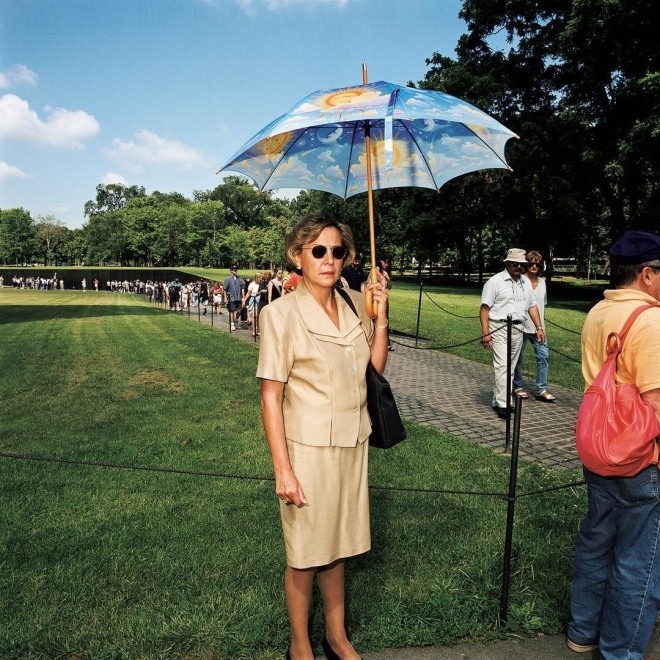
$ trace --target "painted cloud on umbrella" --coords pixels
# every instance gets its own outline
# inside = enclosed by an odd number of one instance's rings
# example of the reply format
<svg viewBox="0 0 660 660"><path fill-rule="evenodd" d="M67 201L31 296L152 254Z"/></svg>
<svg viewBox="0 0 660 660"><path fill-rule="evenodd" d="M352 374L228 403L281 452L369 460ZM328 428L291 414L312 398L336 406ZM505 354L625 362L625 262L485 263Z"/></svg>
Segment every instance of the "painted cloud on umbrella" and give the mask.
<svg viewBox="0 0 660 660"><path fill-rule="evenodd" d="M468 103L444 93L401 87L384 81L360 86L314 92L302 100L289 112L274 121L256 134L221 169L243 173L254 180L260 189L303 188L323 190L347 197L367 190L365 128L369 125L372 159L372 184L374 189L409 186L439 189L446 181L466 173L486 168L507 168L504 151L506 143L515 134L491 117Z"/></svg>

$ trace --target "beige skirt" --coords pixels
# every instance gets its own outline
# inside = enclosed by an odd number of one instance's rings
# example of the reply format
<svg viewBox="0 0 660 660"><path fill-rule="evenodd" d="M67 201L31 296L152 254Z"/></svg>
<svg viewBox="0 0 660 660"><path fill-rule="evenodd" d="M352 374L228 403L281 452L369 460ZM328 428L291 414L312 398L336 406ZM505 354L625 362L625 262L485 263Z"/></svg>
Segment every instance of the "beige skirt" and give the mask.
<svg viewBox="0 0 660 660"><path fill-rule="evenodd" d="M287 441L288 452L292 467L301 485L308 504L300 508L280 502L280 508L285 541L287 563L290 567L301 569L327 565L337 560L366 552L371 548L370 533L368 479L368 441L353 447L318 447Z"/></svg>

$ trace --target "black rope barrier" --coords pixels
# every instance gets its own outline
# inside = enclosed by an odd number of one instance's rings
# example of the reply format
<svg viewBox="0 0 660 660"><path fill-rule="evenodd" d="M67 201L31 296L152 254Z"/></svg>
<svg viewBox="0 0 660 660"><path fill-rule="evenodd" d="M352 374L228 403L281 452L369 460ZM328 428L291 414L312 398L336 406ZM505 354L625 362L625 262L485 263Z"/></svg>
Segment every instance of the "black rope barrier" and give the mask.
<svg viewBox="0 0 660 660"><path fill-rule="evenodd" d="M154 466L150 466L66 458L49 456L43 456L5 452L0 452L0 458L37 462L54 463L76 466L97 467L182 475L232 479L263 482L275 482L274 477L241 475L218 472ZM373 485L369 485L370 490L450 495L462 495L492 497L508 500L510 496L506 493L488 491L476 491L426 488L399 486ZM533 495L583 484L585 482L576 482L563 486L559 486L523 494L517 497Z"/></svg>
<svg viewBox="0 0 660 660"><path fill-rule="evenodd" d="M548 346L548 348L551 352L555 353L568 360L581 365L581 360L568 355L562 352L561 351L550 346Z"/></svg>
<svg viewBox="0 0 660 660"><path fill-rule="evenodd" d="M203 471L154 466L145 466L99 461L76 459L70 459L59 457L40 456L27 454L20 454L4 452L0 452L0 458L34 461L35 462L45 462L108 468L165 473L200 476L216 477L223 478L243 480L262 481L274 481L274 477L263 477L244 475L237 475L218 472Z"/></svg>
<svg viewBox="0 0 660 660"><path fill-rule="evenodd" d="M446 313L450 315L458 318L469 319L476 319L480 318L479 315L468 315L470 316L456 314L448 310L432 299L428 292L424 291L425 296L437 307Z"/></svg>
<svg viewBox="0 0 660 660"><path fill-rule="evenodd" d="M412 346L396 340L392 340L392 333L390 336L391 343L394 343L398 345L419 350L423 348L423 350L433 350L442 351L460 347L479 341L486 336L495 334L506 328L506 324L503 324L487 334L478 336L478 337L457 344L442 346L421 347L416 345ZM514 328L517 331L522 333L522 329Z"/></svg>
<svg viewBox="0 0 660 660"><path fill-rule="evenodd" d="M552 492L575 487L583 486L587 483L584 480L552 487L537 490L519 494L518 493L517 497L527 497L545 493Z"/></svg>
<svg viewBox="0 0 660 660"><path fill-rule="evenodd" d="M570 329L555 323L546 317L545 321L550 324L565 331L576 335L581 336L581 332Z"/></svg>

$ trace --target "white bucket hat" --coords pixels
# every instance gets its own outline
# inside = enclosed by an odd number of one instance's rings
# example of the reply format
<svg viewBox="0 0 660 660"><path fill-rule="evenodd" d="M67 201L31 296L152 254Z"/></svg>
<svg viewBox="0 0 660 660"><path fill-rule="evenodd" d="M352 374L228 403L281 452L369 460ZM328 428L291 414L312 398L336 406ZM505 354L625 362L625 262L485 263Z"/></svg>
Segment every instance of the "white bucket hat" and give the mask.
<svg viewBox="0 0 660 660"><path fill-rule="evenodd" d="M507 262L523 263L527 263L527 259L525 250L517 248L511 248L508 252L506 257L504 261Z"/></svg>

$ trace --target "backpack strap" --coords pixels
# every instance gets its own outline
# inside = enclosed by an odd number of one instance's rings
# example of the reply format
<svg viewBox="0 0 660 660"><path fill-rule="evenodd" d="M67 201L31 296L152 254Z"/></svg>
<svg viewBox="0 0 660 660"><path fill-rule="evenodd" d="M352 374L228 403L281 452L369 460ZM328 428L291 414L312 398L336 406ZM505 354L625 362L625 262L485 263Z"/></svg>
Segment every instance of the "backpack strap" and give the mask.
<svg viewBox="0 0 660 660"><path fill-rule="evenodd" d="M624 341L632 325L640 314L650 308L660 306L658 303L649 303L638 307L632 312L619 333L611 332L606 341L606 352L608 359L614 358L618 369L618 357L622 350Z"/></svg>
<svg viewBox="0 0 660 660"><path fill-rule="evenodd" d="M643 312L650 308L660 306L658 303L650 303L648 304L639 306L632 312L628 319L619 333L620 340L622 344L630 328L639 315Z"/></svg>

